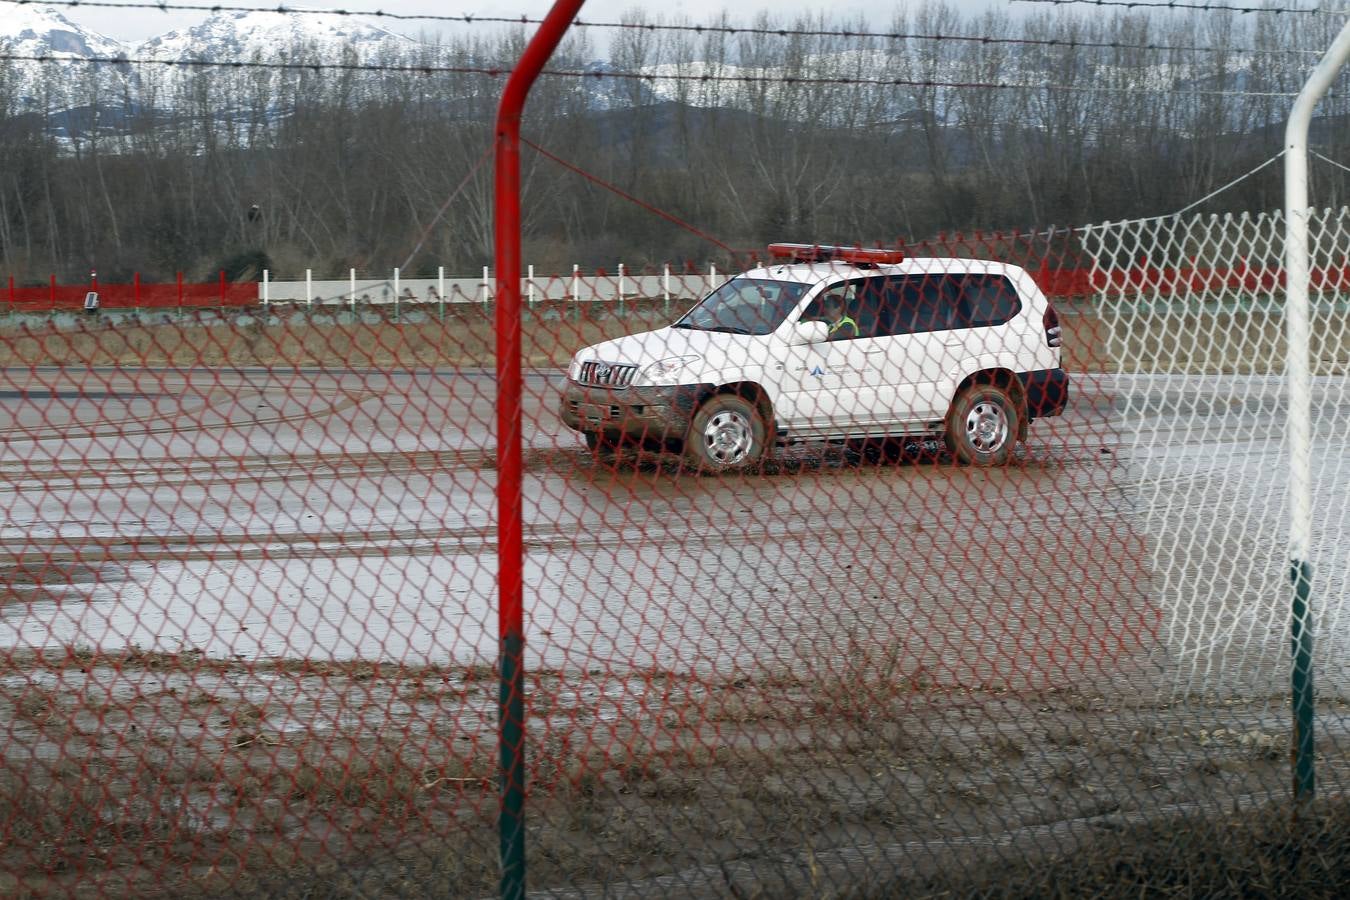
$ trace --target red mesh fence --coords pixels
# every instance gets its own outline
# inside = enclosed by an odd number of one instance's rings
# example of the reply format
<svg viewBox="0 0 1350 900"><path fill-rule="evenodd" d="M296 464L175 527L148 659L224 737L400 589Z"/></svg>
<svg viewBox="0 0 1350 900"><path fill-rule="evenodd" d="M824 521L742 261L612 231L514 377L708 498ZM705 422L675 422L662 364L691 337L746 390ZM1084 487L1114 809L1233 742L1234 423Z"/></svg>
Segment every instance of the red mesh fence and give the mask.
<svg viewBox="0 0 1350 900"><path fill-rule="evenodd" d="M807 896L1040 895L1078 883L1054 868L1060 858L1098 861L1133 892L1174 883L1148 860L1188 852L1224 876L1261 857L1229 834L1219 856L1205 856L1205 830L1222 816L1287 798L1289 721L1278 664L1234 688L1223 668L1181 685L1176 634L1211 623L1209 610L1174 608L1177 578L1214 576L1168 563L1207 541L1230 542L1209 561L1243 557L1242 531L1192 532L1166 547L1151 516L1158 498L1204 478L1186 470L1141 475L1140 434L1168 435L1182 416L1266 416L1234 405L1167 404L1168 382L1140 380L1134 362L1160 338L1061 273L1093 270L1079 231L935 241L896 266L858 256L806 265L772 258L713 290L675 266L668 296L648 286L612 299L576 300L571 272L536 279L541 293L523 312L528 885L556 896ZM348 308L250 309L230 319L188 314L162 321L12 315L0 320L0 505L0 893L19 896L491 896L498 883L496 380L490 303L361 303ZM1194 507L1219 520L1244 501L1224 494ZM1189 443L1192 457L1247 452L1222 441ZM1291 885L1330 883L1308 864L1285 872ZM1338 786L1346 768L1328 749L1321 777Z"/></svg>
<svg viewBox="0 0 1350 900"><path fill-rule="evenodd" d="M46 285L16 285L14 278L10 278L4 297L8 312L68 310L80 310L92 305L100 308L234 307L256 305L260 297L258 283L227 281L222 273L220 279L212 283L197 283L178 281L171 283L142 283L138 277L130 283L111 284L94 281L81 285L58 284L54 275ZM90 294L95 295L95 303L90 303Z"/></svg>

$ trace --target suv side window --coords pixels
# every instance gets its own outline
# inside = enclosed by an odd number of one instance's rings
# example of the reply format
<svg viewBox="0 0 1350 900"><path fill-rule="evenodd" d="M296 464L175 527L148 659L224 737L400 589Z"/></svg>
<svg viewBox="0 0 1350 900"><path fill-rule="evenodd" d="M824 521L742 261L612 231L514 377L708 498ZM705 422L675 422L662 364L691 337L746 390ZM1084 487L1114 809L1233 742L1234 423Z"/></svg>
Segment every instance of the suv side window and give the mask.
<svg viewBox="0 0 1350 900"><path fill-rule="evenodd" d="M953 280L955 276L935 273L898 276L888 278L877 335L904 335L946 330L952 327L951 320L955 295Z"/></svg>
<svg viewBox="0 0 1350 900"><path fill-rule="evenodd" d="M1014 318L1021 309L1020 297L1015 287L1006 276L993 274L968 274L954 277L956 289L955 322L953 327L966 328L1002 325Z"/></svg>

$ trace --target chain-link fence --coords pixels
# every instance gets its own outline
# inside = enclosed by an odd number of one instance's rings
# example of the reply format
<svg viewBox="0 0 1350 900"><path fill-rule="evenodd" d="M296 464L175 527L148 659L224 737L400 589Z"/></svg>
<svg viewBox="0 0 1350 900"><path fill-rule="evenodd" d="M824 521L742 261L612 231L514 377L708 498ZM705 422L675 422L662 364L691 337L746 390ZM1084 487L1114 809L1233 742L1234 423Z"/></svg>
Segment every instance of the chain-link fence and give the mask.
<svg viewBox="0 0 1350 900"><path fill-rule="evenodd" d="M1311 808L1289 825L1288 584L1283 553L1282 357L1277 218L1155 220L1036 234L946 238L894 258L787 250L688 309L666 310L660 297L527 307L521 323L527 371L523 396L528 886L555 896L823 896L1223 894L1228 882L1283 896L1333 896L1344 875L1344 812ZM496 390L491 309L474 303L360 310L255 309L141 322L105 316L0 320L3 534L0 591L0 893L23 896L492 896L498 881ZM1335 796L1346 784L1346 625L1340 549L1345 213L1319 219L1316 621L1319 791Z"/></svg>

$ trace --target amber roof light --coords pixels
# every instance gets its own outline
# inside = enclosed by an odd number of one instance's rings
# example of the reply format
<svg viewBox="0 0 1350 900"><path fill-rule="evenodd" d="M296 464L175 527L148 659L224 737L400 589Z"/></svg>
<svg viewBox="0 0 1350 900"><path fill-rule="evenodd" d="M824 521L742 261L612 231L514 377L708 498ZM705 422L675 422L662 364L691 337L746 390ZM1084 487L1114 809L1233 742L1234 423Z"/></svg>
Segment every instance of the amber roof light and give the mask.
<svg viewBox="0 0 1350 900"><path fill-rule="evenodd" d="M792 243L774 243L769 245L768 250L770 257L776 259L789 259L795 262L804 263L837 261L863 266L900 263L905 257L903 250L870 249L866 248Z"/></svg>

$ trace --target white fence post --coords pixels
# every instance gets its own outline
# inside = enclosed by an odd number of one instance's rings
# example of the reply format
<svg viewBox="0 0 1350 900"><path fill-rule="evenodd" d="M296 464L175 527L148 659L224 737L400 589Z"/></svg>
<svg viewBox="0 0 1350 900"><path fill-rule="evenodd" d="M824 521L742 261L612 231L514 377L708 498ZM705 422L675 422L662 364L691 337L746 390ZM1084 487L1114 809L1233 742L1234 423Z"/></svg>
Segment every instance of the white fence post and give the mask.
<svg viewBox="0 0 1350 900"><path fill-rule="evenodd" d="M483 299L482 301L485 308L490 303L490 296L489 267L484 265L482 279Z"/></svg>
<svg viewBox="0 0 1350 900"><path fill-rule="evenodd" d="M356 271L354 267L350 269L350 303L352 312L355 313L357 309L356 282Z"/></svg>
<svg viewBox="0 0 1350 900"><path fill-rule="evenodd" d="M306 269L306 305L312 307L312 269Z"/></svg>
<svg viewBox="0 0 1350 900"><path fill-rule="evenodd" d="M396 266L393 271L394 303L394 318L396 321L399 317L401 297L400 294L400 269Z"/></svg>
<svg viewBox="0 0 1350 900"><path fill-rule="evenodd" d="M266 309L270 304L270 275L268 270L263 269L263 285L262 304Z"/></svg>
<svg viewBox="0 0 1350 900"><path fill-rule="evenodd" d="M438 288L439 310L440 318L444 320L445 302L444 266L438 266Z"/></svg>
<svg viewBox="0 0 1350 900"><path fill-rule="evenodd" d="M534 306L535 298L535 286L534 282L535 276L534 266L531 263L527 268L527 305L530 309Z"/></svg>
<svg viewBox="0 0 1350 900"><path fill-rule="evenodd" d="M710 264L709 282L707 286L707 292L711 292L716 287L717 275L715 264Z"/></svg>
<svg viewBox="0 0 1350 900"><path fill-rule="evenodd" d="M580 311L580 287L579 264L573 264L572 307L575 312L574 320L579 319Z"/></svg>
<svg viewBox="0 0 1350 900"><path fill-rule="evenodd" d="M1313 644L1311 540L1312 534L1310 309L1309 294L1310 265L1308 241L1307 140L1312 114L1319 100L1326 94L1350 54L1350 23L1346 23L1305 84L1293 105L1286 129L1285 153L1286 279L1287 371L1289 397L1287 434L1290 454L1290 523L1289 552L1293 590L1291 609L1291 680L1294 726L1292 756L1295 800L1311 801L1315 793Z"/></svg>
<svg viewBox="0 0 1350 900"><path fill-rule="evenodd" d="M663 274L662 279L663 289L663 313L668 316L670 304L670 267L667 262L663 267Z"/></svg>

